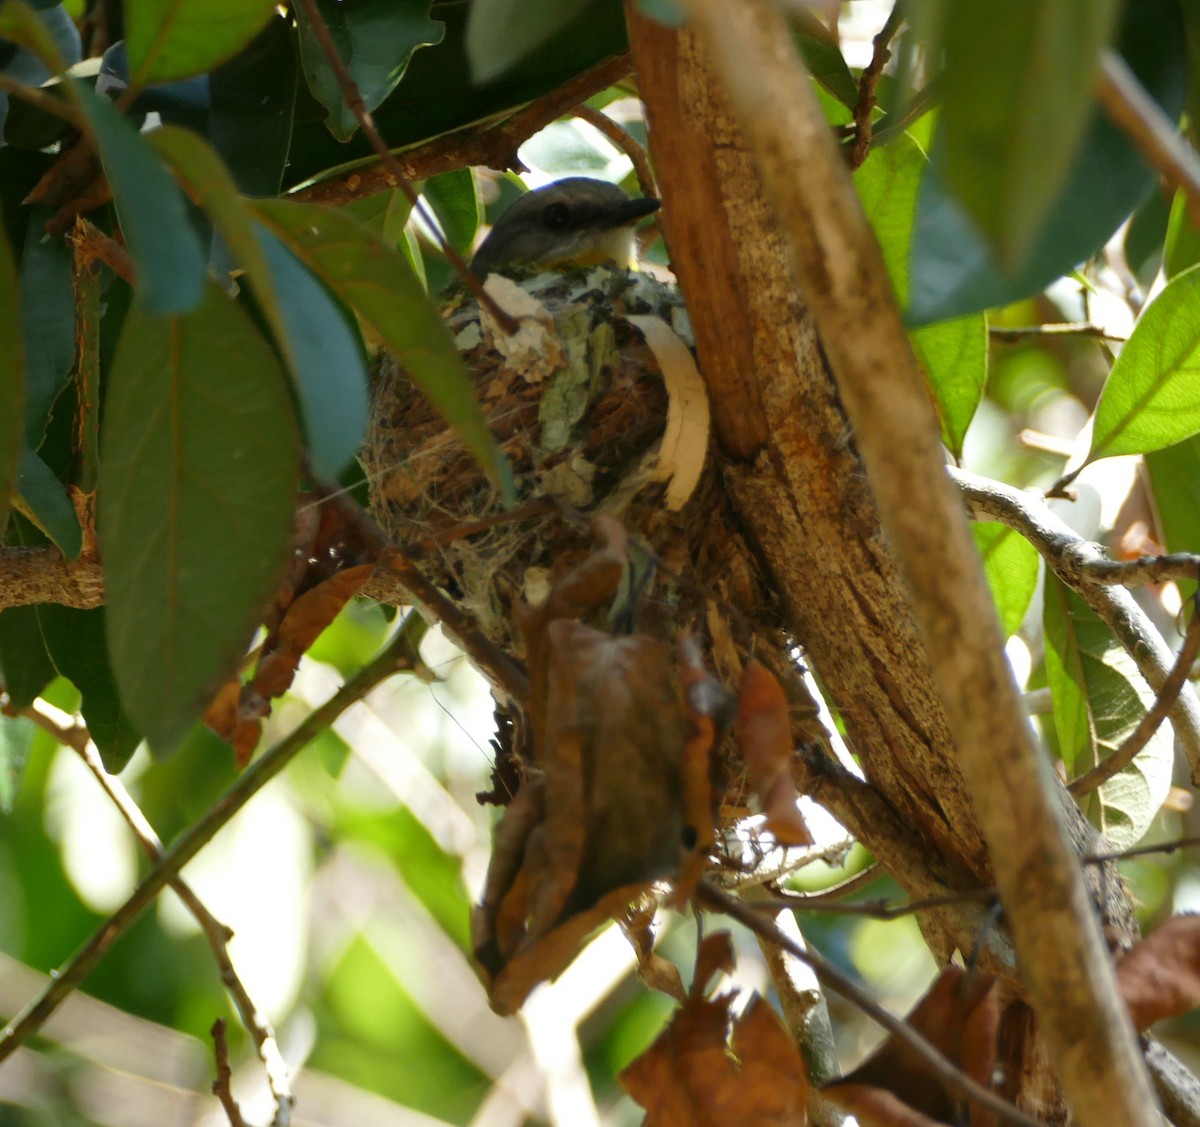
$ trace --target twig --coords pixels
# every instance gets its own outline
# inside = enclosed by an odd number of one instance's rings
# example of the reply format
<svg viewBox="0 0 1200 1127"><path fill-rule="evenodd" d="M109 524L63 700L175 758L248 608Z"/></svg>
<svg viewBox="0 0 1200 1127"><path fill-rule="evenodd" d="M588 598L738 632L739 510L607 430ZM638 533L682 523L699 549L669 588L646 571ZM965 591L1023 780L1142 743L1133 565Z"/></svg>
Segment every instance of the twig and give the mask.
<svg viewBox="0 0 1200 1127"><path fill-rule="evenodd" d="M1164 843L1134 847L1129 849L1100 854L1089 854L1082 858L1084 864L1101 864L1160 853L1169 854L1184 848L1200 845L1200 836L1189 836Z"/></svg>
<svg viewBox="0 0 1200 1127"><path fill-rule="evenodd" d="M858 96L853 112L854 128L854 140L848 155L848 165L852 170L860 167L867 157L871 147L873 125L872 116L876 103L876 86L886 64L891 57L890 42L904 19L903 0L896 0L883 27L873 40L872 59L859 77Z"/></svg>
<svg viewBox="0 0 1200 1127"><path fill-rule="evenodd" d="M1069 784L1068 790L1076 799L1089 794L1131 764L1157 731L1178 697L1187 679L1200 647L1200 603L1194 597L1192 617L1187 629L1182 647L1170 672L1159 691L1152 706L1144 715L1133 732L1111 755Z"/></svg>
<svg viewBox="0 0 1200 1127"><path fill-rule="evenodd" d="M1001 340L1014 340L1035 337L1077 336L1116 342L1123 342L1128 338L1110 333L1100 325L1084 322L1065 322L1038 325L1016 326L1000 326L988 324L989 337Z"/></svg>
<svg viewBox="0 0 1200 1127"><path fill-rule="evenodd" d="M704 880L697 888L698 899L709 908L727 915L741 923L756 935L787 950L790 954L810 967L824 986L845 998L902 1043L950 1090L972 1103L991 1111L1006 1121L1028 1127L1037 1127L1037 1122L969 1077L944 1056L940 1051L903 1021L890 1013L848 976L814 949L801 947L750 904L745 904Z"/></svg>
<svg viewBox="0 0 1200 1127"><path fill-rule="evenodd" d="M632 64L627 52L605 60L544 96L499 121L470 127L392 154L405 179L415 180L472 165L500 168L509 168L520 145L531 136L569 112L582 101L615 84L630 73ZM306 185L296 190L291 198L339 205L393 186L394 173L389 166L374 164Z"/></svg>
<svg viewBox="0 0 1200 1127"><path fill-rule="evenodd" d="M768 900L755 902L753 906L774 910L819 911L844 915L857 915L887 921L897 919L920 912L966 901L991 901L997 898L995 886L947 893L902 904L895 904L883 899L846 903L835 897L825 899L825 894L803 895L776 893Z"/></svg>
<svg viewBox="0 0 1200 1127"><path fill-rule="evenodd" d="M82 556L68 562L56 546L14 546L0 547L0 609L50 602L80 609L91 609L104 604L104 584L102 568L98 560Z"/></svg>
<svg viewBox="0 0 1200 1127"><path fill-rule="evenodd" d="M116 275L131 286L136 283L136 268L132 257L124 245L104 233L93 224L79 216L75 222L74 231L67 237L81 253L110 267Z"/></svg>
<svg viewBox="0 0 1200 1127"><path fill-rule="evenodd" d="M26 1007L0 1033L0 1064L39 1030L43 1023L93 970L113 942L123 934L170 881L247 802L348 707L356 702L378 684L398 671L411 667L414 659L406 636L400 635L378 656L342 686L328 701L314 709L292 732L250 765L218 801L172 845L161 860L157 861L127 900L100 926Z"/></svg>
<svg viewBox="0 0 1200 1127"><path fill-rule="evenodd" d="M232 1094L231 1085L232 1074L225 1034L226 1026L224 1019L217 1019L211 1028L211 1035L213 1039L217 1074L212 1084L212 1092L217 1097L226 1113L231 1127L247 1127L240 1108Z"/></svg>
<svg viewBox="0 0 1200 1127"><path fill-rule="evenodd" d="M582 102L571 111L573 115L593 126L630 158L643 193L647 196L655 199L660 198L658 186L647 151L625 128L599 110Z"/></svg>
<svg viewBox="0 0 1200 1127"><path fill-rule="evenodd" d="M1077 591L1105 623L1134 660L1141 674L1156 693L1161 692L1175 658L1149 619L1126 590L1104 584L1115 574L1131 579L1146 574L1149 566L1140 560L1125 564L1105 559L1099 546L1081 537L1037 498L1007 485L948 466L946 471L958 486L974 518L992 518L1021 533L1032 544L1056 575L1068 586ZM1177 736L1192 767L1194 780L1200 779L1200 704L1193 693L1180 693L1169 714ZM1185 557L1189 570L1182 569L1171 577L1196 578L1196 557ZM1164 557L1175 565L1181 557ZM1164 567L1161 574L1175 571Z"/></svg>
<svg viewBox="0 0 1200 1127"><path fill-rule="evenodd" d="M1149 165L1173 188L1184 193L1193 227L1200 228L1200 158L1146 91L1123 58L1110 48L1102 54L1098 97L1109 117L1133 142Z"/></svg>
<svg viewBox="0 0 1200 1127"><path fill-rule="evenodd" d="M483 308L488 309L506 334L516 333L518 321L499 306L468 267L466 262L440 230L439 226L405 176L403 170L378 131L354 80L341 57L315 0L300 0L314 35L342 90L345 105L354 115L363 131L398 187L431 231L437 233L440 246L456 272Z"/></svg>
<svg viewBox="0 0 1200 1127"><path fill-rule="evenodd" d="M291 1091L289 1074L270 1024L255 1004L231 962L227 946L234 932L215 917L181 876L174 876L167 882L197 921L208 942L222 982L234 1002L240 1017L256 1046L276 1108L273 1127L288 1127L295 1098ZM161 839L119 779L106 770L85 726L64 715L60 718L50 713L51 706L39 701L20 712L60 742L75 751L129 826L142 849L153 864L162 861L164 854Z"/></svg>
<svg viewBox="0 0 1200 1127"><path fill-rule="evenodd" d="M1200 1079L1159 1043L1147 1036L1145 1047L1145 1059L1154 1085L1168 1120L1173 1127L1200 1127Z"/></svg>
<svg viewBox="0 0 1200 1127"><path fill-rule="evenodd" d="M76 106L65 100L48 93L44 90L19 81L7 75L0 74L0 91L13 95L44 112L61 118L78 130L83 131L83 115Z"/></svg>

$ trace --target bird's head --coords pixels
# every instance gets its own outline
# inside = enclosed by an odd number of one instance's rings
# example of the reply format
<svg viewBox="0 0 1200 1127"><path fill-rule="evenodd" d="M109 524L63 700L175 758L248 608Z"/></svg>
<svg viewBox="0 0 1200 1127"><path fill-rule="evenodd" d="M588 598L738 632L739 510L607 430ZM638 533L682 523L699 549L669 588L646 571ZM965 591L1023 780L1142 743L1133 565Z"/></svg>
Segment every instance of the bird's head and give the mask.
<svg viewBox="0 0 1200 1127"><path fill-rule="evenodd" d="M590 265L611 261L622 267L636 266L635 223L660 208L660 200L649 198L632 199L619 187L608 182L582 177L567 178L522 196L503 213L473 257L470 268L481 277L505 264L552 265Z"/></svg>

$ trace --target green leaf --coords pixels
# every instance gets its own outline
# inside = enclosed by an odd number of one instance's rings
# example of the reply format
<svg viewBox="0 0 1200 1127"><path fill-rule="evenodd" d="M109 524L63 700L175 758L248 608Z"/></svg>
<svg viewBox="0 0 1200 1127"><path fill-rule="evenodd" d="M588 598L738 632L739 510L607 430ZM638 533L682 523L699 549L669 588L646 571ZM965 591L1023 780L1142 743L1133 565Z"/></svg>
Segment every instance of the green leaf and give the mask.
<svg viewBox="0 0 1200 1127"><path fill-rule="evenodd" d="M998 249L1001 261L1014 269L1024 261L1053 202L1067 180L1088 123L1101 50L1108 44L1120 6L1118 0L1086 0L1063 4L1062 0L1011 0L1006 5L947 3L941 41L945 52L942 125L946 149L946 179L961 202Z"/></svg>
<svg viewBox="0 0 1200 1127"><path fill-rule="evenodd" d="M1174 278L1144 311L1107 378L1096 410L1089 461L1115 455L1143 453L1169 446L1200 432L1200 268L1194 268Z"/></svg>
<svg viewBox="0 0 1200 1127"><path fill-rule="evenodd" d="M473 384L436 307L428 300L405 257L385 247L350 216L323 206L276 201L261 201L256 205L261 217L297 257L325 282L335 295L358 314L405 367L409 375L460 436L487 473L510 497L512 488L508 467L475 399Z"/></svg>
<svg viewBox="0 0 1200 1127"><path fill-rule="evenodd" d="M204 74L242 49L268 21L275 6L273 0L126 0L123 6L131 86L139 87Z"/></svg>
<svg viewBox="0 0 1200 1127"><path fill-rule="evenodd" d="M374 111L401 81L414 50L441 42L445 24L429 18L430 0L356 0L354 5L318 0L318 7L340 57L352 77L368 112ZM344 142L358 129L358 121L346 104L345 95L309 23L305 6L301 4L294 6L299 29L301 64L311 92L328 111L327 126L335 138Z"/></svg>
<svg viewBox="0 0 1200 1127"><path fill-rule="evenodd" d="M1178 190L1172 202L1165 241L1163 267L1166 277L1170 280L1200 262L1200 231L1191 223L1186 195L1182 190Z"/></svg>
<svg viewBox="0 0 1200 1127"><path fill-rule="evenodd" d="M55 677L55 670L47 654L41 632L36 607L30 606L6 608L0 615L0 671L3 675L4 687L14 708L21 709L29 706Z"/></svg>
<svg viewBox="0 0 1200 1127"><path fill-rule="evenodd" d="M17 485L19 497L18 507L31 520L56 544L68 560L76 559L82 549L82 532L78 518L66 487L40 457L27 447L21 451L20 470Z"/></svg>
<svg viewBox="0 0 1200 1127"><path fill-rule="evenodd" d="M988 242L945 184L945 146L938 136L922 180L912 252L912 287L907 315L911 324L923 324L1011 303L1038 292L1099 250L1152 189L1157 179L1129 140L1096 108L1066 185L1059 191L1033 239L1027 260L1016 272L999 262ZM1187 72L1178 8L1173 0L1142 0L1125 8L1119 49L1138 78L1169 118L1176 119L1182 107ZM990 160L979 167L977 176L991 175Z"/></svg>
<svg viewBox="0 0 1200 1127"><path fill-rule="evenodd" d="M1080 597L1052 576L1046 577L1045 616L1046 670L1053 701L1053 718L1063 760L1069 774L1076 777L1095 766L1128 738L1155 697L1138 672L1132 658L1120 647L1108 629ZM1169 792L1174 759L1172 734L1164 724L1131 764L1084 801L1084 811L1116 848L1128 848L1142 838Z"/></svg>
<svg viewBox="0 0 1200 1127"><path fill-rule="evenodd" d="M1154 506L1159 518L1161 534L1168 552L1200 552L1200 434L1172 446L1148 453L1144 460L1153 493ZM1181 590L1188 598L1195 590L1195 582L1188 580L1180 583Z"/></svg>
<svg viewBox="0 0 1200 1127"><path fill-rule="evenodd" d="M371 195L350 200L341 209L352 215L380 241L390 248L396 250L403 250L406 242L405 232L411 208L408 200L398 188L392 188Z"/></svg>
<svg viewBox="0 0 1200 1127"><path fill-rule="evenodd" d="M291 370L303 413L308 444L318 474L334 477L360 446L368 412L366 371L360 347L343 314L326 290L263 228L256 230L253 216L219 157L197 134L167 126L152 134L152 142L182 178L207 212L242 270Z"/></svg>
<svg viewBox="0 0 1200 1127"><path fill-rule="evenodd" d="M466 47L475 83L486 82L502 74L567 25L570 21L595 4L595 0L559 0L552 4L531 4L521 0L474 0L470 7L467 28Z"/></svg>
<svg viewBox="0 0 1200 1127"><path fill-rule="evenodd" d="M359 338L325 288L268 229L259 228L259 235L269 263L274 288L279 297L285 328L285 355L294 359L293 370L314 470L321 478L332 479L357 452L361 444L369 412L366 365Z"/></svg>
<svg viewBox="0 0 1200 1127"><path fill-rule="evenodd" d="M13 717L0 715L0 811L6 816L11 814L31 745L38 730L33 721L25 717Z"/></svg>
<svg viewBox="0 0 1200 1127"><path fill-rule="evenodd" d="M105 567L109 648L123 706L157 752L172 749L201 714L208 696L236 667L289 555L301 447L286 383L273 352L243 311L210 284L200 305L188 314L158 318L134 307L127 316L110 375L99 482L99 534Z"/></svg>
<svg viewBox="0 0 1200 1127"><path fill-rule="evenodd" d="M109 659L106 641L106 613L103 607L85 610L50 604L35 607L47 652L58 674L70 680L81 694L81 711L91 737L98 749L105 767L111 773L119 773L125 766L142 739L138 729L123 711Z"/></svg>
<svg viewBox="0 0 1200 1127"><path fill-rule="evenodd" d="M1035 548L1022 536L1012 529L995 522L972 523L971 529L976 545L983 559L985 572L1005 637L1011 636L1021 626L1036 590L1039 573L1039 557Z"/></svg>
<svg viewBox="0 0 1200 1127"><path fill-rule="evenodd" d="M0 349L0 538L6 529L11 494L17 477L23 448L25 389L25 363L22 339L19 284L11 249L4 231L0 229L0 340L10 343Z"/></svg>
<svg viewBox="0 0 1200 1127"><path fill-rule="evenodd" d="M208 115L207 136L224 160L242 192L252 196L273 196L278 194L292 141L299 82L298 53L290 21L283 16L272 19L258 36L234 58L215 70L209 78L210 104Z"/></svg>
<svg viewBox="0 0 1200 1127"><path fill-rule="evenodd" d="M21 318L26 354L27 398L25 408L25 441L35 449L41 444L54 400L62 389L71 371L75 357L75 313L72 286L72 255L63 237L46 237L43 224L52 212L48 207L36 206L32 209L20 265ZM0 330L0 339L8 339Z"/></svg>
<svg viewBox="0 0 1200 1127"><path fill-rule="evenodd" d="M935 396L944 440L956 458L961 457L963 438L981 400L987 377L988 349L986 321L981 314L920 328L910 335L911 343L926 373ZM907 300L909 285L909 257L920 182L927 161L916 143L903 134L891 143L872 151L854 175L854 184L878 239L893 286L902 305Z"/></svg>
<svg viewBox="0 0 1200 1127"><path fill-rule="evenodd" d="M61 74L69 64L61 50L51 25L22 0L5 0L0 5L0 37L21 45L37 57L51 74Z"/></svg>
<svg viewBox="0 0 1200 1127"><path fill-rule="evenodd" d="M81 86L78 93L94 132L104 170L110 184L123 234L138 270L137 298L148 313L182 313L195 307L203 295L206 267L199 241L190 224L179 189L156 155L134 128L115 108Z"/></svg>
<svg viewBox="0 0 1200 1127"><path fill-rule="evenodd" d="M845 106L852 109L856 106L859 94L858 85L841 51L839 39L812 11L799 5L790 12L796 42L812 77Z"/></svg>
<svg viewBox="0 0 1200 1127"><path fill-rule="evenodd" d="M431 208L449 242L463 256L469 255L480 221L480 209L472 171L468 168L434 176L425 182L423 196Z"/></svg>

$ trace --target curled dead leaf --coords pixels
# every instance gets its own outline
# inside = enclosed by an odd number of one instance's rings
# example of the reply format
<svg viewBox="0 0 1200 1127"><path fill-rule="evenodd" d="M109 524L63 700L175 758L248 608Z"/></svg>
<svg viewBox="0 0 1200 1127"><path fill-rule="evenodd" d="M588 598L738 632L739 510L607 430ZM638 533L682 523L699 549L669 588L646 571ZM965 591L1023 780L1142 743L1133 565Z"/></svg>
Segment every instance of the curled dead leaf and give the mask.
<svg viewBox="0 0 1200 1127"><path fill-rule="evenodd" d="M814 841L797 805L798 795L791 775L792 739L788 700L778 680L764 665L752 659L744 669L735 731L756 793L762 805L769 829L782 845L809 845Z"/></svg>
<svg viewBox="0 0 1200 1127"><path fill-rule="evenodd" d="M1141 1032L1159 1020L1180 1015L1200 1006L1200 915L1177 915L1168 919L1124 956L1116 966L1118 982L1135 1027Z"/></svg>

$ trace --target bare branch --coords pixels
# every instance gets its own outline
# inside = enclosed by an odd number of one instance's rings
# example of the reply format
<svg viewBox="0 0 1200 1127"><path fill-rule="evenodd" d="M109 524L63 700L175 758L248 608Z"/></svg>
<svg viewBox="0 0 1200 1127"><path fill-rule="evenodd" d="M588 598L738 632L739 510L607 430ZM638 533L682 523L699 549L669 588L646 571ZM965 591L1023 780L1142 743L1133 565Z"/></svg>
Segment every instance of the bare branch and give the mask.
<svg viewBox="0 0 1200 1127"><path fill-rule="evenodd" d="M1037 497L1013 487L949 467L946 471L957 485L974 518L992 518L1021 533L1036 548L1059 579L1082 596L1135 661L1140 672L1155 693L1161 693L1174 660L1170 650L1135 600L1123 588L1104 585L1109 576L1119 573L1133 578L1147 573L1144 560L1125 564L1106 559L1099 546L1081 537ZM1200 779L1200 703L1193 692L1180 692L1168 715L1193 771L1193 781ZM1196 577L1196 557L1163 557L1175 563L1186 563L1190 571L1181 568L1178 578Z"/></svg>
<svg viewBox="0 0 1200 1127"><path fill-rule="evenodd" d="M902 0L896 0L882 30L874 37L872 57L859 79L859 95L853 111L854 127L854 139L848 155L848 163L851 170L859 168L867 158L872 143L873 121L872 115L876 104L876 87L884 69L891 56L890 43L904 19Z"/></svg>
<svg viewBox="0 0 1200 1127"><path fill-rule="evenodd" d="M217 1019L211 1028L211 1034L213 1038L217 1074L212 1084L212 1091L217 1097L225 1111L231 1127L247 1127L239 1106L233 1096L231 1088L232 1071L230 1066L228 1048L225 1034L226 1026L224 1019Z"/></svg>
<svg viewBox="0 0 1200 1127"><path fill-rule="evenodd" d="M67 561L58 548L53 546L0 547L0 609L43 603L53 603L81 609L91 609L104 604L103 573L98 559L82 555L73 561Z"/></svg>
<svg viewBox="0 0 1200 1127"><path fill-rule="evenodd" d="M989 336L993 339L1006 340L1016 340L1040 337L1066 337L1073 336L1093 338L1106 341L1122 342L1127 338L1111 334L1101 326L1089 323L1079 323L1065 322L1020 326L1002 326L989 324L988 329Z"/></svg>
<svg viewBox="0 0 1200 1127"><path fill-rule="evenodd" d="M651 198L659 198L659 191L648 153L626 129L599 110L594 109L582 102L572 110L572 115L590 124L599 131L618 148L627 155L632 163L643 193Z"/></svg>

